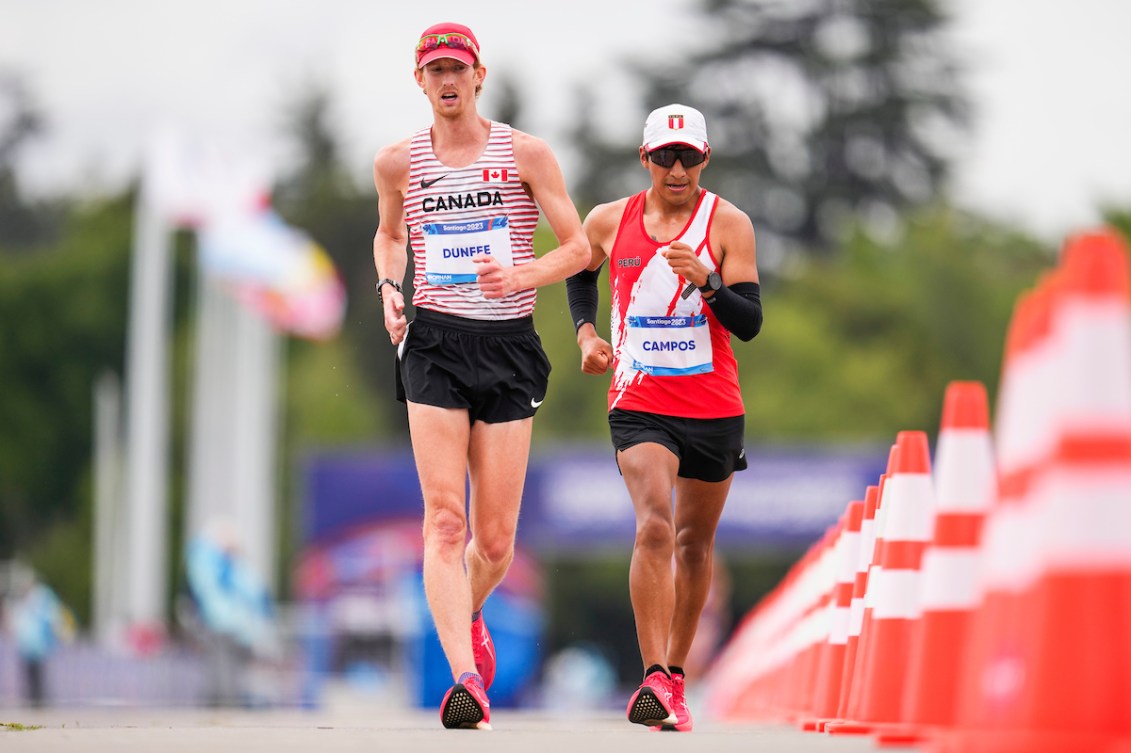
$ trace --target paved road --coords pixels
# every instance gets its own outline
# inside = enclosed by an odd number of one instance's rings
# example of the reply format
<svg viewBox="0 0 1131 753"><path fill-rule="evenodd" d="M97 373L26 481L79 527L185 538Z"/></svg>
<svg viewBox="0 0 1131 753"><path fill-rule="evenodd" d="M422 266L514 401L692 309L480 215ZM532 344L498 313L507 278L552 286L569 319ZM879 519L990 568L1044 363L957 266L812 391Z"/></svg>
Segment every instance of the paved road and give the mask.
<svg viewBox="0 0 1131 753"><path fill-rule="evenodd" d="M325 712L274 711L256 712L165 711L121 709L89 709L36 711L0 708L0 748L3 753L133 753L261 753L295 750L310 753L361 751L368 753L430 753L434 751L509 753L629 753L646 748L651 753L673 750L685 751L761 753L853 753L880 750L870 738L832 737L769 725L702 723L690 734L659 734L628 723L618 714L586 712L580 715L551 715L544 712L500 710L492 714L493 731L448 731L441 728L435 713L416 710ZM884 752L914 751L919 749L883 747ZM17 731L12 723L42 727Z"/></svg>

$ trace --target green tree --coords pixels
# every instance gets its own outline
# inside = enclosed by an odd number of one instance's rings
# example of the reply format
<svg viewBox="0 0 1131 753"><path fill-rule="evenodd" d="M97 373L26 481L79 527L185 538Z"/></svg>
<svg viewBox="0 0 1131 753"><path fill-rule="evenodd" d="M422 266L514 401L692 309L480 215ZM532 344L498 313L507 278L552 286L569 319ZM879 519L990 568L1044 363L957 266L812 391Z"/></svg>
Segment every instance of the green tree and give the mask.
<svg viewBox="0 0 1131 753"><path fill-rule="evenodd" d="M23 81L14 75L0 72L0 248L8 253L25 252L46 244L58 237L55 230L61 223L66 208L60 202L31 201L22 194L18 181L17 168L20 155L29 143L45 131L45 119Z"/></svg>
<svg viewBox="0 0 1131 753"><path fill-rule="evenodd" d="M756 441L861 440L890 441L900 429L920 429L935 434L946 384L955 378L980 380L995 394L1006 330L1017 295L1055 261L1050 250L1014 232L950 209L939 208L908 217L906 234L897 242L880 243L861 231L852 235L835 257L805 261L788 277L769 280L762 291L767 320L760 337L749 343L735 343L747 409L748 433Z"/></svg>
<svg viewBox="0 0 1131 753"><path fill-rule="evenodd" d="M288 399L288 419L297 448L307 443L318 444L369 441L376 437L402 435L404 425L389 402L372 398L393 393L393 352L384 331L382 317L373 288L372 236L377 224L375 192L359 188L344 160L333 126L333 103L325 88L314 84L300 91L286 109L284 126L295 144L295 159L274 188L274 203L280 214L319 243L332 259L347 290L347 309L339 336L331 343L292 342L287 383L292 399Z"/></svg>
<svg viewBox="0 0 1131 753"><path fill-rule="evenodd" d="M703 0L699 39L710 40L672 64L636 65L646 110L677 100L698 107L708 116L713 149L708 184L749 213L759 232L760 256L766 269L774 269L788 249L831 252L847 230L860 227L890 231L905 211L930 204L946 185L949 147L964 128L968 112L957 66L945 43L947 18L938 0L819 0L802 4L748 0ZM594 193L597 188L617 183L617 176L634 163L635 144L626 147L628 158L588 162L579 183L594 200L607 201L614 195Z"/></svg>

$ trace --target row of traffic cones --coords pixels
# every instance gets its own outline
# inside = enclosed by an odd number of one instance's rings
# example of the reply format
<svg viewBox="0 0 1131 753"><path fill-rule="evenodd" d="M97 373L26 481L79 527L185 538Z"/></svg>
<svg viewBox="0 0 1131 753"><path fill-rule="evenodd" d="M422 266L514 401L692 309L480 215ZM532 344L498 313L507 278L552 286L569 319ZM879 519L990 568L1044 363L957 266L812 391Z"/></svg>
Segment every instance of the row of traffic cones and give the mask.
<svg viewBox="0 0 1131 753"><path fill-rule="evenodd" d="M1007 337L997 404L996 431L991 433L987 392L980 382L956 381L947 386L933 464L925 432L901 431L890 450L886 472L845 510L769 595L747 615L717 659L707 679L706 710L718 717L786 721L830 735L868 734L880 744L918 744L943 753L1131 751L1131 302L1127 247L1118 235L1105 231L1070 238L1058 266L1018 299Z"/></svg>

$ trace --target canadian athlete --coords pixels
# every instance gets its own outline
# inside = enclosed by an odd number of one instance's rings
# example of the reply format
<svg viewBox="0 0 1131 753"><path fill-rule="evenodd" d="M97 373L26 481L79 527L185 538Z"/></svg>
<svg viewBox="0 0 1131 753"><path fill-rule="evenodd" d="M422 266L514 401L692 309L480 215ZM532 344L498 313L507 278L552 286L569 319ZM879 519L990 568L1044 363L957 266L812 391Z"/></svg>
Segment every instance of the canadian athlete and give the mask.
<svg viewBox="0 0 1131 753"><path fill-rule="evenodd" d="M440 718L446 728L490 728L489 688L495 673L495 648L481 611L487 598L504 577L511 562L528 459L533 416L546 398L550 366L533 323L536 288L563 280L584 267L591 255L577 210L570 199L557 160L544 141L478 114L477 98L486 76L477 38L466 25L442 22L423 31L415 49L415 80L433 108L433 122L406 139L380 149L374 160L374 180L379 200L379 224L372 244L378 291L390 340L397 347L398 398L406 403L411 440L423 495L424 582L427 601L455 682L441 701ZM536 258L531 239L541 211L560 245ZM408 265L407 247L412 250L414 319L408 322L402 284Z"/></svg>

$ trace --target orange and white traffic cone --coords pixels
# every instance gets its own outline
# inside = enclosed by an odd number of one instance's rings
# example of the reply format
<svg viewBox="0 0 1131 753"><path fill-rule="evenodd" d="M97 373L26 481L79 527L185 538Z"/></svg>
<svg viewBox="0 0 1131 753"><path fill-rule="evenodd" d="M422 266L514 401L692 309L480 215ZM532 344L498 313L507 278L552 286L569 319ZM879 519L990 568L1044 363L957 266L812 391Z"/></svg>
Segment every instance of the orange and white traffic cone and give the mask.
<svg viewBox="0 0 1131 753"><path fill-rule="evenodd" d="M959 655L961 665L955 727L959 730L984 730L1015 727L1020 721L1017 701L1024 675L1023 658L1031 626L1024 624L1020 610L1021 597L1036 578L1038 558L1031 488L1056 440L1050 408L1056 400L1053 376L1056 364L1050 344L1052 299L1056 285L1055 277L1046 276L1037 287L1020 295L1007 333L994 430L994 453L998 470L998 499L984 521L975 608L966 645Z"/></svg>
<svg viewBox="0 0 1131 753"><path fill-rule="evenodd" d="M977 592L979 557L982 525L997 496L996 479L986 391L982 383L974 381L954 381L947 386L934 466L936 501L933 538L923 557L920 603L922 613L911 648L910 687L902 714L908 724L920 727L948 727L954 725L961 664L955 661L954 651L966 645L972 615L978 601Z"/></svg>
<svg viewBox="0 0 1131 753"><path fill-rule="evenodd" d="M815 730L820 728L820 724L836 716L842 689L845 659L849 630L851 602L857 567L865 505L864 501L853 501L847 507L842 517L841 533L837 541L834 557L837 570L837 578L827 610L828 636L820 655L813 707L814 717L805 728Z"/></svg>
<svg viewBox="0 0 1131 753"><path fill-rule="evenodd" d="M886 515L891 506L886 501L888 497L887 482L898 462L899 443L891 445L886 472L880 477L876 493L876 505L871 533L868 537L870 544L864 543L861 554L867 556L867 571L865 577L856 581L856 587L863 586L862 593L855 589L850 615L851 622L849 643L846 653L845 691L842 695L838 718L825 724L823 729L830 734L868 734L874 726L863 722L862 712L866 691L866 670L874 640L872 626L876 592L874 585L878 573L882 570L880 556L884 543ZM853 642L853 631L857 637Z"/></svg>
<svg viewBox="0 0 1131 753"><path fill-rule="evenodd" d="M990 661L975 667L972 704L990 708L988 713L960 715L960 728L949 742L949 749L977 753L1023 751L1041 753L1125 750L1131 747L1131 537L1131 303L1129 294L1127 248L1117 235L1102 232L1070 239L1053 285L1044 344L1049 353L1047 402L1029 405L1030 411L1044 409L1043 427L1051 428L1048 454L1039 460L1025 489L1028 529L1013 526L1026 542L1019 552L1027 563L1013 602L1015 622L1024 628L1004 635L1013 639L1011 662L992 652L978 659ZM1012 492L1002 475L1002 497ZM1003 644L999 628L995 647Z"/></svg>
<svg viewBox="0 0 1131 753"><path fill-rule="evenodd" d="M865 723L894 725L903 722L902 709L913 631L921 614L919 608L920 575L923 555L932 536L932 521L936 505L931 470L928 439L923 431L902 431L897 436L896 466L886 481L885 498L881 504L889 507L884 521L883 544L879 552L880 568L868 585L876 591L871 628L871 647L864 659L864 698L860 718Z"/></svg>
<svg viewBox="0 0 1131 753"><path fill-rule="evenodd" d="M873 557L875 546L876 514L879 502L879 485L869 485L866 489L857 561L849 612L849 625L845 651L841 688L835 713L835 719L827 721L818 727L823 730L829 723L838 721L843 725L853 718L849 714L849 704L853 680L856 670L856 658L864 621L864 601L867 588L867 580Z"/></svg>

